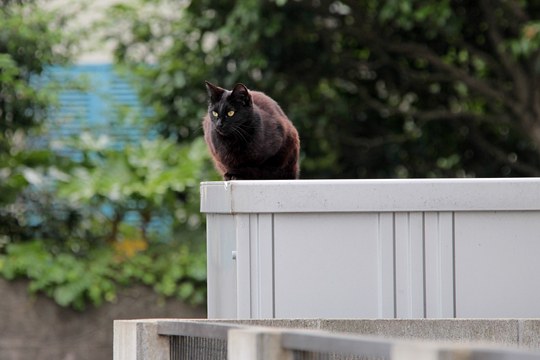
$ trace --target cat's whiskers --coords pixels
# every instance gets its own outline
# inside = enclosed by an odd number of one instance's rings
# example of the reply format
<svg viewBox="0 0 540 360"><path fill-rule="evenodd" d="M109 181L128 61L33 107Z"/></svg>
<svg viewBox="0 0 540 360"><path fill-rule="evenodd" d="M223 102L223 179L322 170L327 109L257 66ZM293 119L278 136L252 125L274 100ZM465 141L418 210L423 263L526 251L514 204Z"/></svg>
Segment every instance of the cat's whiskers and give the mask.
<svg viewBox="0 0 540 360"><path fill-rule="evenodd" d="M239 127L241 127L247 129L258 129L262 128L262 127L260 123L250 122L243 122L236 125Z"/></svg>
<svg viewBox="0 0 540 360"><path fill-rule="evenodd" d="M232 127L233 133L237 135L246 143L248 143L248 136L249 134L239 126L235 127Z"/></svg>

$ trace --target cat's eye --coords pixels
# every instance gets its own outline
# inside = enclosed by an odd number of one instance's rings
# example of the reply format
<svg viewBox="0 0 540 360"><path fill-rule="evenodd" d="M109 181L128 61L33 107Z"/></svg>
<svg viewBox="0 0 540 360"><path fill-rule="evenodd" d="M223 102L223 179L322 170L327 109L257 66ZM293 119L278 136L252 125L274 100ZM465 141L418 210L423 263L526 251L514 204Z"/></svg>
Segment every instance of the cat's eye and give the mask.
<svg viewBox="0 0 540 360"><path fill-rule="evenodd" d="M218 117L218 113L216 111L212 111L212 115L217 118Z"/></svg>
<svg viewBox="0 0 540 360"><path fill-rule="evenodd" d="M227 115L228 117L232 117L235 113L235 111L231 111L233 110L229 111L228 111Z"/></svg>

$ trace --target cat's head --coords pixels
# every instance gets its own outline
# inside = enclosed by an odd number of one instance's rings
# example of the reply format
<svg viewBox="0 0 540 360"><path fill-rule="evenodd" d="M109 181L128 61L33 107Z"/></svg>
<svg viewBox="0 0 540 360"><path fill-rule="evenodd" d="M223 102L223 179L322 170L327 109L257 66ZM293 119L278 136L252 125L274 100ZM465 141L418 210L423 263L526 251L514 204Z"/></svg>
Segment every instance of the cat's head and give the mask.
<svg viewBox="0 0 540 360"><path fill-rule="evenodd" d="M213 124L216 131L223 136L240 136L244 135L247 124L251 122L253 115L252 99L249 91L245 85L241 84L236 84L233 90L227 90L212 84L206 81L206 86L209 99L208 114Z"/></svg>

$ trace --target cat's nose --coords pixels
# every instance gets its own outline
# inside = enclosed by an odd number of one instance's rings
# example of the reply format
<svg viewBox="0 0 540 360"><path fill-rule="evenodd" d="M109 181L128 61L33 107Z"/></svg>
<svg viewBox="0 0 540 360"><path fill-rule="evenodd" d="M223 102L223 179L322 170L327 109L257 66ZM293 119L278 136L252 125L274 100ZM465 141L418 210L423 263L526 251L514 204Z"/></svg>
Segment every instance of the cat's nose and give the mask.
<svg viewBox="0 0 540 360"><path fill-rule="evenodd" d="M221 119L218 119L216 122L216 127L221 128L223 125L223 123Z"/></svg>

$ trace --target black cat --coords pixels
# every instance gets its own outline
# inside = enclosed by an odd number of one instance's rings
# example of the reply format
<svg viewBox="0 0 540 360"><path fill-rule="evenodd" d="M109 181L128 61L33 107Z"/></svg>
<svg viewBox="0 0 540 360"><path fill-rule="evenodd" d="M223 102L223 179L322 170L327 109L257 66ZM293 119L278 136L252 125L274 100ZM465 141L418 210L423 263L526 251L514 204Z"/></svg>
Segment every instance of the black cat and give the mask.
<svg viewBox="0 0 540 360"><path fill-rule="evenodd" d="M251 91L243 84L238 84L230 91L206 82L209 99L208 113L203 121L204 136L216 167L225 180L297 179L299 175L299 152L300 144L298 132L276 101L261 92Z"/></svg>

